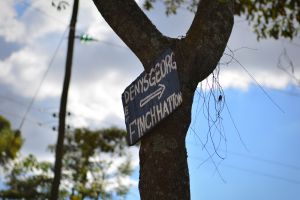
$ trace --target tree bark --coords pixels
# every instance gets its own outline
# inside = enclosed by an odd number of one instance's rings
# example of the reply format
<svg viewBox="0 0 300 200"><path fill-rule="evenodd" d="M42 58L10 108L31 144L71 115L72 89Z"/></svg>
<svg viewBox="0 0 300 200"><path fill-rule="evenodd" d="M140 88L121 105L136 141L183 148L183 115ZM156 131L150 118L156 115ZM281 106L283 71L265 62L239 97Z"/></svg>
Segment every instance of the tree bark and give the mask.
<svg viewBox="0 0 300 200"><path fill-rule="evenodd" d="M170 43L169 38L162 35L151 22L144 13L139 7L134 0L93 0L95 4L99 11L114 31L126 44L135 54L139 59L143 65L146 71L150 70L153 61Z"/></svg>
<svg viewBox="0 0 300 200"><path fill-rule="evenodd" d="M216 67L226 47L233 25L233 0L201 0L193 22L187 33L186 37L179 39L173 39L162 35L133 0L93 0L99 11L111 27L136 55L143 65L146 71L150 71L152 62L166 49L170 48L174 51L177 64L183 100L182 104L174 113L164 120L149 133L141 139L140 156L140 178L139 187L141 199L146 200L175 199L182 200L190 200L189 179L185 141L187 131L189 127L191 119L191 110L194 92L199 82L206 78Z"/></svg>

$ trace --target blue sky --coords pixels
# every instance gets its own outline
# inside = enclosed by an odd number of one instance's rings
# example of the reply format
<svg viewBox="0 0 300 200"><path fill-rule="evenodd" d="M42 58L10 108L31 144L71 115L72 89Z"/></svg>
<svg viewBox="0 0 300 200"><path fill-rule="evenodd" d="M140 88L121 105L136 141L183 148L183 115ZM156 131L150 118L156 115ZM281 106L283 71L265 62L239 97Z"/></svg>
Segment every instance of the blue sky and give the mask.
<svg viewBox="0 0 300 200"><path fill-rule="evenodd" d="M196 93L193 108L193 122L187 138L192 199L205 199L209 200L222 199L235 200L244 199L271 200L299 199L300 173L300 108L297 103L300 99L299 84L282 70L278 68L279 63L287 70L291 70L289 61L293 61L296 78L300 78L299 59L300 42L299 37L292 41L282 39L278 41L270 40L257 41L248 24L243 18L236 18L234 29L226 50L226 54L235 49L234 56L243 66L234 61L228 65L221 65L219 80L225 94L226 106L221 113L223 130L221 140L219 154L227 157L223 160L215 154L211 140L206 143L206 150L200 142L206 141L208 125L201 109L202 98ZM35 153L42 160L53 160L52 156L45 148L56 141L56 132L51 131L58 121L51 115L58 109L66 47L66 35L64 35L70 15L70 8L62 12L55 11L47 1L20 1L9 0L0 2L0 114L6 116L12 123L14 128L18 128L28 106L41 81L41 77L47 69L61 38L62 42L31 109L21 130L26 140L21 154ZM102 41L87 45L76 41L74 65L68 109L74 115L67 119L69 125L76 127L88 126L94 128L101 128L115 125L125 128L121 99L121 93L142 71L142 65L133 54L112 31L95 8L91 1L81 1L78 23L78 33L87 33ZM146 13L163 34L173 37L180 37L185 34L193 18L193 14L181 9L176 16L166 17L162 6L158 4L153 11ZM138 191L136 187L131 190L128 199L138 199ZM138 151L132 149L136 167L138 163ZM132 177L138 182L138 167ZM219 133L215 132L213 141L219 141ZM229 59L225 54L220 63ZM209 78L202 84L211 83ZM242 145L241 139L246 145L248 150ZM214 156L208 160L209 154ZM235 129L232 118L238 130ZM219 172L217 174L215 164Z"/></svg>
<svg viewBox="0 0 300 200"><path fill-rule="evenodd" d="M300 114L300 108L296 106L299 101L300 96L295 96L294 93L300 92L299 88L294 86L290 86L285 90L280 90L268 89L266 90L273 100L277 102L284 112L283 113L275 106L270 101L260 89L256 85L252 85L246 92L235 89L225 89L226 102L241 137L248 149L245 149L226 109L222 112L222 123L227 142L222 142L218 151L221 156L227 156L224 160L214 154L214 150L211 142L208 142L205 149L201 143L205 141L208 128L207 121L202 115L197 119L198 123L193 124L195 131L190 130L188 134L187 142L191 189L191 199L200 199L215 200L220 199L237 200L241 199L250 200L255 199L262 200L266 199L279 200L287 199L296 200L300 197L299 187L300 183L300 161L299 156L300 134L299 132L300 128L299 118ZM129 199L137 199L138 190L134 189L129 195ZM193 112L196 113L197 103L194 104ZM199 96L195 96L195 102L197 102ZM220 174L216 172L216 164ZM138 179L138 171L134 174Z"/></svg>
<svg viewBox="0 0 300 200"><path fill-rule="evenodd" d="M287 199L298 199L300 195L299 188L300 173L299 146L300 142L299 125L300 108L295 107L299 101L299 97L292 97L286 94L273 90L268 90L273 99L281 106L285 113L280 112L254 84L247 92L241 92L237 90L225 90L226 96L226 101L236 124L242 139L248 147L248 152L243 146L239 139L229 115L226 109L223 113L223 123L227 140L227 153L225 161L214 155L213 158L217 165L222 160L218 168L224 180L215 172L215 167L210 159L200 166L202 160L208 157L206 151L197 145L195 146L193 137L187 140L190 155L189 162L191 177L191 185L192 199L270 199L274 200ZM225 145L221 145L220 149L220 153L224 155L226 149ZM196 130L201 136L201 128ZM213 153L211 146L208 150Z"/></svg>

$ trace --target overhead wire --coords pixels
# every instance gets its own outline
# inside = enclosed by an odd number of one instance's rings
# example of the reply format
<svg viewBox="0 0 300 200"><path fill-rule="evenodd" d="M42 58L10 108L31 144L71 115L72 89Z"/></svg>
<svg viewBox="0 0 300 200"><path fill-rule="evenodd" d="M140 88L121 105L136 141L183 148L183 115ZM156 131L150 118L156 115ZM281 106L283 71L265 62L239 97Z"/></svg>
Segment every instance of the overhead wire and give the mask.
<svg viewBox="0 0 300 200"><path fill-rule="evenodd" d="M64 39L64 37L68 29L68 26L63 33L61 38L59 42L49 63L45 72L44 73L40 82L26 110L19 126L19 130L21 130L22 127L29 112L41 88L52 65L55 58L62 43Z"/></svg>
<svg viewBox="0 0 300 200"><path fill-rule="evenodd" d="M24 107L28 107L26 106L28 105L23 102L17 100L11 97L10 97L0 94L0 99L2 99L9 102L10 103L14 103L12 104L18 105Z"/></svg>
<svg viewBox="0 0 300 200"><path fill-rule="evenodd" d="M234 57L234 59L245 71L255 82L266 96L275 106L276 107L284 114L285 113L283 109L275 102L262 86L254 77L240 62L236 59Z"/></svg>
<svg viewBox="0 0 300 200"><path fill-rule="evenodd" d="M68 29L73 27L67 27L63 34L61 39L58 45L50 62L47 69L44 74L40 83L35 93L28 106L20 123L19 128L20 130L24 124L24 123L29 112L31 110L37 95L38 95L40 89L48 73L61 44L64 38L65 34ZM25 1L18 1L21 3L26 6L31 8L36 11L37 11L43 15L52 19L61 24L69 26L68 25L68 24L60 19L49 14L43 10L39 8L35 7L30 3ZM129 49L125 46L121 45L115 43L109 42L103 40L97 39L97 42L99 42L107 45L125 49ZM24 104L19 102L13 101L16 103L20 105L24 106Z"/></svg>
<svg viewBox="0 0 300 200"><path fill-rule="evenodd" d="M232 60L236 62L247 74L256 84L261 90L274 106L280 111L284 114L285 113L283 109L277 104L279 103L276 103L273 99L263 87L256 79L247 69L243 64L242 65L240 61L235 58L232 54L224 53L224 55L226 55L232 58ZM231 50L227 45L227 47L230 51L232 53L235 51Z"/></svg>
<svg viewBox="0 0 300 200"><path fill-rule="evenodd" d="M10 103L11 104L12 104L27 108L28 106L28 104L27 104L9 96L7 96L0 94L0 99L1 99ZM32 106L31 110L32 109L33 109L40 113L51 114L54 112L48 110L55 109L53 108L49 109L51 108L38 107ZM55 108L56 110L58 109L56 108Z"/></svg>
<svg viewBox="0 0 300 200"><path fill-rule="evenodd" d="M27 118L26 117L25 121L37 126L44 128L48 130L51 128L48 122L44 123L45 122L39 122L39 121ZM2 113L2 115L9 116L10 116L17 119L22 119L23 117L17 114L3 110L1 108L0 113Z"/></svg>
<svg viewBox="0 0 300 200"><path fill-rule="evenodd" d="M104 43L108 45L115 46L123 48L127 48L125 46L119 45L112 43L111 43L104 41L98 41ZM283 180L288 180L286 179L281 177L273 176L269 176L271 175L261 173L261 175L273 177L273 178ZM277 106L283 113L283 110L274 102L273 101L265 91L263 90L264 92L267 96L273 103L273 104L277 105ZM50 15L37 8L34 8L37 10L41 12L54 19L53 16ZM252 173L254 172L256 173L258 173L252 170L239 169L245 171ZM249 70L244 69L253 79L254 77L247 71ZM33 104L34 98L33 99L32 103L30 103L30 105ZM298 183L300 182L296 181L297 184L300 184ZM233 168L235 167L233 166L229 166ZM55 20L58 20L56 17ZM67 23L61 22L65 24ZM227 110L228 108L226 104ZM27 114L26 112L25 117ZM255 81L258 83L256 80ZM60 19L59 21L61 21ZM23 118L24 120L24 117Z"/></svg>
<svg viewBox="0 0 300 200"><path fill-rule="evenodd" d="M288 182L288 183L300 185L300 181L296 179L288 178L289 177L280 176L269 173L264 172L262 171L251 169L246 168L238 166L231 164L227 164L223 162L221 163L223 164L218 165L218 167L223 166L221 167L231 168L235 170L236 170L253 174L264 177L269 178L280 181ZM196 160L204 160L201 158L193 156L189 156L189 158ZM206 158L205 160L207 160Z"/></svg>
<svg viewBox="0 0 300 200"><path fill-rule="evenodd" d="M298 165L287 163L277 160L266 158L261 157L259 156L248 154L233 151L225 150L220 148L219 151L225 152L230 155L237 156L243 158L252 160L265 163L268 164L276 166L281 167L287 168L291 170L299 170L300 172L300 166ZM199 144L195 144L190 142L188 144L193 145L197 145ZM208 147L207 147L209 149L213 149Z"/></svg>
<svg viewBox="0 0 300 200"><path fill-rule="evenodd" d="M63 25L68 26L68 23L65 22L58 18L53 16L54 15L51 15L43 10L37 7L35 7L30 3L24 0L20 0L22 1L18 1L18 2L23 4L24 5L31 8L36 11L44 15L45 16L46 16L57 22L58 22Z"/></svg>
<svg viewBox="0 0 300 200"><path fill-rule="evenodd" d="M273 90L274 92L278 92L286 95L298 98L300 98L300 91L299 93L297 92L288 91L284 90L276 89L278 90Z"/></svg>
<svg viewBox="0 0 300 200"><path fill-rule="evenodd" d="M274 101L264 89L253 76L240 62L239 63L237 59L234 59L246 72L257 84L264 93L268 98L280 111L284 113L284 112L280 106ZM36 7L33 7L29 2L21 1L24 5L31 7L35 10L43 14L44 15L49 17L61 23L62 24L66 25L66 22L64 22L61 20L49 14L43 10ZM124 48L128 49L125 46L109 42L97 39L98 41L99 42L112 46L123 48ZM245 48L247 47L243 47L241 48ZM257 49L252 49L255 50Z"/></svg>
<svg viewBox="0 0 300 200"><path fill-rule="evenodd" d="M283 111L279 105L270 97L262 87L244 66L235 59L233 55L226 54L232 58L230 59L239 63L244 69L247 73L261 88L267 96L272 102L274 104L283 112ZM298 169L298 167L296 166L285 164L281 162L268 160L269 159L264 159L251 156L249 156L249 158L258 160L264 162L268 162L272 164L276 164L281 166L288 167L294 169ZM231 120L236 130L243 145L248 152L249 152L248 148L247 147L241 138L241 136L234 121L227 104L225 103L226 108L229 114ZM212 156L215 154L210 154L205 146L205 150L208 154L208 158L203 161L200 165L201 167L201 165L209 160L211 160L215 167L215 171L219 173L218 169L219 163L216 167L216 165L215 161L212 160ZM278 177L270 175L270 177L277 178L278 178L281 180L285 180L289 181L290 180L283 177ZM199 102L199 100L201 96L200 92L199 94L198 102L196 112L196 118L197 118ZM190 128L195 134L195 130L191 126ZM238 50L240 49L238 49L233 51L231 50L230 50L232 53ZM202 146L204 146L204 145L199 137ZM265 174L263 175L267 176L269 175ZM216 150L214 147L214 151L216 151ZM292 180L291 182L296 182ZM252 49L250 50L254 50L256 49Z"/></svg>
<svg viewBox="0 0 300 200"><path fill-rule="evenodd" d="M244 154L243 153L233 152L230 151L230 152L227 151L228 154L231 154L237 156L246 158L257 161L262 162L269 164L278 166L288 168L292 170L299 170L300 172L300 166L284 163L284 162L276 160L268 159L256 156Z"/></svg>
<svg viewBox="0 0 300 200"><path fill-rule="evenodd" d="M68 26L69 26L69 24L56 17L53 16L41 9L33 6L33 5L28 2L22 1L19 2L23 4L26 6L30 7L35 10L37 11L46 17L50 17L49 18L58 22L63 25ZM126 46L111 42L110 42L96 38L94 39L98 40L94 42L97 42L102 43L110 46L126 49L128 49L128 47ZM85 34L85 33L81 31L76 31L80 34ZM71 29L74 27L68 27Z"/></svg>
<svg viewBox="0 0 300 200"><path fill-rule="evenodd" d="M288 177L279 176L256 170L243 168L244 167L239 167L234 165L226 164L223 163L222 166L229 168L230 168L241 171L246 172L257 175L269 178L276 180L288 182L288 183L300 185L300 181L295 179L287 178Z"/></svg>

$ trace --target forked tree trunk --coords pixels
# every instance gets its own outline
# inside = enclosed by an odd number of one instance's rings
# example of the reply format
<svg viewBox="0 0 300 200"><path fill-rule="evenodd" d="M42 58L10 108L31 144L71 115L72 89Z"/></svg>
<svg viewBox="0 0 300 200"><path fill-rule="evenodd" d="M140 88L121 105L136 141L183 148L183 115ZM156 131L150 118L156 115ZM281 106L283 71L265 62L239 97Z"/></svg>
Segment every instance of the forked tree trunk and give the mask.
<svg viewBox="0 0 300 200"><path fill-rule="evenodd" d="M170 48L174 51L176 60L183 101L182 105L172 114L164 120L141 140L140 155L140 180L139 185L140 195L142 200L186 200L190 199L189 177L187 161L187 155L185 143L186 134L191 120L191 109L194 92L198 83L207 77L216 67L223 53L232 30L233 22L233 0L201 0L198 6L197 12L191 26L188 31L186 37L179 39L173 39L162 35L133 0L93 0L99 11L118 36L123 40L139 59L143 65L146 71L150 71L154 60L166 49Z"/></svg>

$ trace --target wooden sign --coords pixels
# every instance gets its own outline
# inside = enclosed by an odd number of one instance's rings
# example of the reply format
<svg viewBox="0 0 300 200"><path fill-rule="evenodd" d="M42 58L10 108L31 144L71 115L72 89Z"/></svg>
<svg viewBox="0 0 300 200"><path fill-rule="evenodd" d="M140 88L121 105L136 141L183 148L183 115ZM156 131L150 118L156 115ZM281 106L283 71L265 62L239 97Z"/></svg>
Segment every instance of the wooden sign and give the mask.
<svg viewBox="0 0 300 200"><path fill-rule="evenodd" d="M129 145L135 144L141 137L147 133L154 127L178 108L182 104L182 99L177 70L177 65L175 59L175 55L171 49L168 49L158 58L149 73L144 72L138 76L136 80L129 85L122 94L122 99L125 117L125 120L127 132L127 140Z"/></svg>

